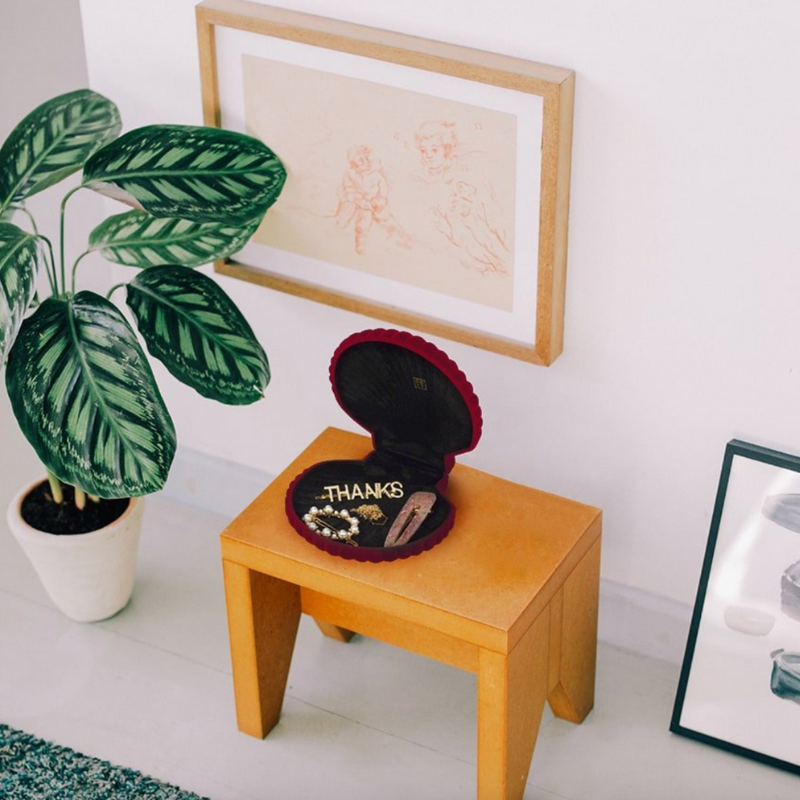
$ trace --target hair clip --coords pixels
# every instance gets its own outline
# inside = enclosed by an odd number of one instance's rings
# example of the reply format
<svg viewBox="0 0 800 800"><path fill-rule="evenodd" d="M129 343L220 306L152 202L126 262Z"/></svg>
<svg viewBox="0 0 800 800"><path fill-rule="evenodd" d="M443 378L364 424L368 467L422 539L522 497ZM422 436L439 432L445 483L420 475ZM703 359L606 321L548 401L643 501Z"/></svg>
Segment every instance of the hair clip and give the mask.
<svg viewBox="0 0 800 800"><path fill-rule="evenodd" d="M419 491L411 495L392 524L384 544L385 547L399 546L408 542L420 527L431 511L437 496L431 492Z"/></svg>
<svg viewBox="0 0 800 800"><path fill-rule="evenodd" d="M359 534L359 521L353 517L347 509L335 510L331 505L327 505L321 509L313 505L302 518L308 529L330 539L345 542L354 546L359 545L351 538ZM340 527L341 523L336 523L337 518L348 527Z"/></svg>

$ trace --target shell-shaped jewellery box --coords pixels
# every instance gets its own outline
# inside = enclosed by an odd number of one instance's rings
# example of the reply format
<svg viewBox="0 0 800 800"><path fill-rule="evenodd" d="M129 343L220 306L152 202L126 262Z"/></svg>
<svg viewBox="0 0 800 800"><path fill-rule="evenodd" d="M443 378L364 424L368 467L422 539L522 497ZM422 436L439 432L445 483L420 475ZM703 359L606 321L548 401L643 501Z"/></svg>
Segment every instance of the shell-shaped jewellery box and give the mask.
<svg viewBox="0 0 800 800"><path fill-rule="evenodd" d="M396 330L376 329L359 332L345 339L333 354L329 374L334 395L345 412L372 435L373 451L361 461L336 460L318 463L297 476L286 493L287 517L296 531L309 542L331 554L360 561L391 561L421 553L441 542L454 526L456 510L446 494L448 477L457 455L474 449L481 435L482 420L479 402L466 376L443 351L419 336Z"/></svg>

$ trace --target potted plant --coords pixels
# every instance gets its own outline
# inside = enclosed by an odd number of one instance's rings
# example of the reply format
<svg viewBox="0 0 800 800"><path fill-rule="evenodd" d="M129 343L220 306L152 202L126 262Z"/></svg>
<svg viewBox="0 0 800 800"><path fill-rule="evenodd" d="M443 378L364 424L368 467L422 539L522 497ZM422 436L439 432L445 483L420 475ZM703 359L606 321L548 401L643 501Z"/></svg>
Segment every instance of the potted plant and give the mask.
<svg viewBox="0 0 800 800"><path fill-rule="evenodd" d="M125 301L147 350L178 379L208 398L228 404L248 404L261 397L270 377L267 357L238 308L212 279L193 269L242 249L281 190L287 173L275 153L253 137L213 128L166 125L144 126L120 136L121 122L116 104L92 91L80 90L54 98L35 109L13 131L0 149L0 366L5 365L7 390L18 424L46 469L47 479L20 491L9 508L8 522L57 606L70 617L86 621L110 617L128 602L132 588L142 497L164 486L176 448L175 430L136 332L113 300L126 291ZM87 248L70 265L64 253L64 211L71 195L87 188L131 205L135 209L107 218L89 234ZM82 182L61 199L61 225L56 247L38 229L24 202L82 168ZM128 283L114 285L105 297L76 287L80 261L94 251L115 263L139 269ZM46 275L50 293L44 300L36 291L39 273Z"/></svg>

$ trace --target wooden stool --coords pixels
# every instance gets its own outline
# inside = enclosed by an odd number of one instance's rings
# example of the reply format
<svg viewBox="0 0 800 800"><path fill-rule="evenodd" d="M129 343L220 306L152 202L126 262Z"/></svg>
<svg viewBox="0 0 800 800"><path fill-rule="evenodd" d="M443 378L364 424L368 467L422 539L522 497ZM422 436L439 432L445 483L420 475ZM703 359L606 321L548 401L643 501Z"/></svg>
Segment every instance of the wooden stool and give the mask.
<svg viewBox="0 0 800 800"><path fill-rule="evenodd" d="M592 708L594 695L601 522L600 510L516 484L461 465L452 470L447 492L458 510L454 529L442 543L420 556L390 563L358 563L331 556L305 542L290 526L284 512L285 491L293 478L306 467L323 460L364 458L371 450L370 439L329 427L223 532L221 539L238 727L245 733L262 738L278 723L301 611L313 617L325 635L347 642L354 631L478 674L478 798L522 798L546 699L557 716L580 723Z"/></svg>

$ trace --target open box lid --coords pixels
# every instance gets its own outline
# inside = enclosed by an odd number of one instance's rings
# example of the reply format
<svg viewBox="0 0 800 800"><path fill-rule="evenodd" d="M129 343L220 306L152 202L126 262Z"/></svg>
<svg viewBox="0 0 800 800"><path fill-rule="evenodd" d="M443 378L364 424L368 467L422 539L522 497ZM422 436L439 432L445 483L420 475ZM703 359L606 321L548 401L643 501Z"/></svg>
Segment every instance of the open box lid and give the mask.
<svg viewBox="0 0 800 800"><path fill-rule="evenodd" d="M420 462L440 477L446 477L452 468L456 455L473 449L481 438L482 416L478 399L465 375L445 353L425 339L406 332L386 329L371 329L354 334L343 341L333 355L329 374L334 393L339 404L350 417L371 433L375 450L400 459Z"/></svg>

